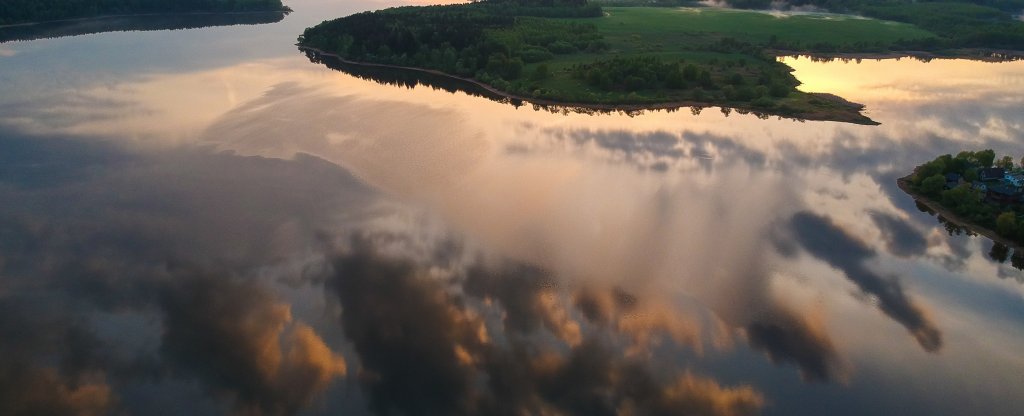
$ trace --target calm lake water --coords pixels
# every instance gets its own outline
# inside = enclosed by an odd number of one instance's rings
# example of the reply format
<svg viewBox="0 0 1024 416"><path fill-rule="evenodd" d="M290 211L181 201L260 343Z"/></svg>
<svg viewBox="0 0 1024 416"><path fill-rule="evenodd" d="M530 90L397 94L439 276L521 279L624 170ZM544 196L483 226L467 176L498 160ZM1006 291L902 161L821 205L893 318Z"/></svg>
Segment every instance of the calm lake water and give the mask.
<svg viewBox="0 0 1024 416"><path fill-rule="evenodd" d="M895 179L938 154L988 148L1019 158L1024 150L1024 63L900 60L822 63L787 58L806 91L827 91L863 104L878 126L768 119L711 109L624 115L559 114L426 87L406 88L379 84L314 64L292 44L304 28L329 18L402 3L391 1L293 0L294 13L279 23L172 31L113 33L0 44L0 414L37 410L57 414L515 414L1020 415L1024 408L1024 277L1011 253L983 238L952 233L896 187Z"/></svg>

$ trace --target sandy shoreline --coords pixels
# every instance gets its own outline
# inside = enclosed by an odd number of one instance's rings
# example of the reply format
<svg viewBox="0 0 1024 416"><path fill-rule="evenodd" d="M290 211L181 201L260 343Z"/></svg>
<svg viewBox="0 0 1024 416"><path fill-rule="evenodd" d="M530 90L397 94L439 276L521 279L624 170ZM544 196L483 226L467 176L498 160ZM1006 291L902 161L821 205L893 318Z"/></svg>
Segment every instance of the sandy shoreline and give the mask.
<svg viewBox="0 0 1024 416"><path fill-rule="evenodd" d="M491 93L509 100L516 100L542 106L577 108L592 110L614 112L634 112L652 110L668 110L686 107L697 107L704 108L713 107L726 108L745 112L768 115L800 120L844 122L855 124L870 125L875 125L879 124L859 113L865 105L851 102L831 94L819 93L813 93L819 97L848 107L852 110L856 109L859 120L823 117L815 114L782 114L751 106L738 106L713 103L690 101L679 101L644 104L610 104L565 102L521 96L505 92L473 78L461 77L436 70L396 65L360 62L347 60L335 54L311 47L296 45L302 50L310 51L323 56L328 56L346 64L363 66L406 70L430 74L457 80L473 84Z"/></svg>
<svg viewBox="0 0 1024 416"><path fill-rule="evenodd" d="M995 231L970 222L944 207L936 201L914 192L909 188L908 181L911 175L897 179L897 184L899 188L909 195L916 201L924 205L935 212L936 216L941 216L950 222L993 241L1004 245L1015 250L1019 250L1024 249L1024 246L1007 239L999 235Z"/></svg>

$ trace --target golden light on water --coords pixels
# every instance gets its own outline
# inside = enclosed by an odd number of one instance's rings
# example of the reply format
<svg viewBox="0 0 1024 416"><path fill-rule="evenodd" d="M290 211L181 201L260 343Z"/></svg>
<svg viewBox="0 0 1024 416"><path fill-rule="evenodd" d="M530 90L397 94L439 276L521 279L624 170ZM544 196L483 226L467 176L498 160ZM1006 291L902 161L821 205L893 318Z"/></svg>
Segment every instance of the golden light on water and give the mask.
<svg viewBox="0 0 1024 416"><path fill-rule="evenodd" d="M910 58L877 60L863 60L849 64L841 64L834 62L815 62L808 58L783 57L779 60L795 69L794 75L803 83L798 89L807 92L828 92L857 102L869 104L875 102L935 99L939 96L960 99L973 99L985 94L1004 90L1009 86L1024 84L1024 61L996 63L979 61L942 59L924 62Z"/></svg>

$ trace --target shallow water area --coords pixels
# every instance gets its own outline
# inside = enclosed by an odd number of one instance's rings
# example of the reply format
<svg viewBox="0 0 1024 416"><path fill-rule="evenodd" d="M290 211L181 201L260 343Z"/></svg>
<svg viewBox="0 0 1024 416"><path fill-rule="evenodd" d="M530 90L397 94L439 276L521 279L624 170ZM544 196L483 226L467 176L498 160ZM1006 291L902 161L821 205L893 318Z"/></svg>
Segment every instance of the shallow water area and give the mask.
<svg viewBox="0 0 1024 416"><path fill-rule="evenodd" d="M312 63L293 46L302 29L328 18L410 2L305 0L288 3L296 11L279 23L172 31L108 33L0 44L0 285L0 391L16 392L17 404L62 413L95 409L132 414L347 414L644 413L770 414L1015 414L1023 407L1024 279L1021 257L940 223L897 188L895 179L940 154L987 148L1017 157L1024 134L1024 62L990 63L965 60L826 62L786 58L805 91L828 92L865 105L880 127L759 117L713 108L647 112L641 115L553 113L423 86L381 85Z"/></svg>

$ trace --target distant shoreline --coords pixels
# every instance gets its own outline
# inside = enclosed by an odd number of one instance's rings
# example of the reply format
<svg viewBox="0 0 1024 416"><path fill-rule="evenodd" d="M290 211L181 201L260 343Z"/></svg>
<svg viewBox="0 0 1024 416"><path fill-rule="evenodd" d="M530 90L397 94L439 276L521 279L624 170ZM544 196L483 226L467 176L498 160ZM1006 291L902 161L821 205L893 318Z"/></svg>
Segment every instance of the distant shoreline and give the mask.
<svg viewBox="0 0 1024 416"><path fill-rule="evenodd" d="M988 49L977 48L979 49L961 49L945 51L950 53L922 51L898 51L863 53L852 52L840 53L827 53L780 50L767 50L772 55L778 57L790 57L794 58L807 57L814 59L866 60L878 60L907 58L932 60L933 59L960 59L987 62L1009 62L1019 60L1024 60L1024 51Z"/></svg>
<svg viewBox="0 0 1024 416"><path fill-rule="evenodd" d="M865 106L858 103L853 103L831 94L821 93L808 93L855 110L860 119L843 119L835 117L825 117L814 114L784 114L752 106L741 106L716 103L689 101L682 101L662 102L646 104L610 104L567 102L521 96L502 91L477 79L457 76L436 70L423 68L385 64L351 61L343 58L336 54L324 51L320 49L298 44L299 49L313 52L320 55L332 57L346 64L364 66L406 70L420 72L449 78L473 84L491 93L510 100L517 100L541 106L572 107L601 111L618 112L626 112L652 110L666 110L687 107L718 107L801 120L841 122L864 125L876 125L880 124L859 113Z"/></svg>
<svg viewBox="0 0 1024 416"><path fill-rule="evenodd" d="M999 235L995 231L968 221L946 208L934 200L911 190L907 184L912 174L905 177L898 178L897 183L898 187L918 202L935 212L936 215L944 218L948 221L977 234L985 237L993 241L1013 249L1018 250L1024 249L1024 246L1007 239Z"/></svg>
<svg viewBox="0 0 1024 416"><path fill-rule="evenodd" d="M183 12L164 12L103 15L75 18L18 23L5 25L0 25L0 29L19 27L24 27L54 23L65 23L116 18L141 17L168 16L210 15L231 15L250 14L273 13L281 13L288 14L294 11L290 8L286 7L282 9L257 10L245 11L205 11Z"/></svg>

